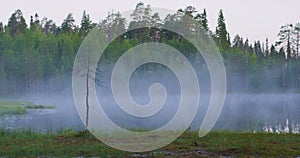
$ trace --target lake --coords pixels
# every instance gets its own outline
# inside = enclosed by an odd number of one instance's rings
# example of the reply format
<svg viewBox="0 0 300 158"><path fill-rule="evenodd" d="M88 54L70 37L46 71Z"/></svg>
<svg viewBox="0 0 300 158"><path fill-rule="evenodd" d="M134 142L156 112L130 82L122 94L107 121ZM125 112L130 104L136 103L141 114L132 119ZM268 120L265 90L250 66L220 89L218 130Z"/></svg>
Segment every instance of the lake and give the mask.
<svg viewBox="0 0 300 158"><path fill-rule="evenodd" d="M227 94L223 110L214 128L220 130L247 131L262 131L265 124L271 125L273 129L280 124L283 126L286 124L286 120L288 117L290 126L300 124L300 94ZM63 95L58 96L45 96L22 98L16 99L22 101L30 101L38 105L55 105L57 109L27 109L27 113L23 115L5 115L0 117L0 127L8 129L29 129L41 132L52 132L70 128L74 130L83 130L84 126L78 115L71 96ZM142 128L155 129L167 123L174 115L178 106L178 96L169 96L166 102L166 109L163 108L158 115L155 115L149 118L137 118L126 115L120 109L114 108L114 103L105 102L105 106L104 108L110 118L117 124L128 129L133 128ZM191 125L193 130L197 130L201 124L209 102L208 96L204 95L200 97L200 105L196 116ZM145 100L149 100L149 98L144 98ZM142 100L140 96L138 100Z"/></svg>

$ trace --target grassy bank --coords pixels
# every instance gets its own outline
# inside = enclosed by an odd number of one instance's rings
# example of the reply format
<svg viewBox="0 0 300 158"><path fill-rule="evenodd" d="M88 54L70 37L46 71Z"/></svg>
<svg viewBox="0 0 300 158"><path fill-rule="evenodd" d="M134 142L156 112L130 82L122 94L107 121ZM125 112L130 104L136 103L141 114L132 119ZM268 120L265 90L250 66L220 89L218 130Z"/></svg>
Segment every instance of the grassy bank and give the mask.
<svg viewBox="0 0 300 158"><path fill-rule="evenodd" d="M189 157L212 156L236 156L273 157L293 157L300 156L300 135L284 134L280 135L276 134L252 133L216 132L212 132L203 138L197 138L197 132L187 132L178 139L169 145L156 151L145 153L132 153L120 151L107 146L96 139L92 135L81 132L76 132L68 130L63 132L46 134L40 134L28 131L14 131L0 130L0 156L18 157L21 156L32 157L41 156L71 156L90 156L113 157L151 156L152 157Z"/></svg>
<svg viewBox="0 0 300 158"><path fill-rule="evenodd" d="M21 105L20 103L12 102L11 102L0 100L0 116L3 115L18 114L22 114L26 113L26 106Z"/></svg>
<svg viewBox="0 0 300 158"><path fill-rule="evenodd" d="M32 104L34 103L28 102L12 102L1 100L0 101L0 116L5 115L20 114L24 114L26 113L26 109L51 109L55 108L55 106L37 105Z"/></svg>

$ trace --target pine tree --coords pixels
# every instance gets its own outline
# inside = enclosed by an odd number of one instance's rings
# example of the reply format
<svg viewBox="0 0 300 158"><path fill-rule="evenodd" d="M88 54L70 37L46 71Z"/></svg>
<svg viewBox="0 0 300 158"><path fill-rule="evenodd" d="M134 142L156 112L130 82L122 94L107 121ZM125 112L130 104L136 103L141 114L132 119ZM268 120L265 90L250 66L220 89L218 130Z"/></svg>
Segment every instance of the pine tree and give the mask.
<svg viewBox="0 0 300 158"><path fill-rule="evenodd" d="M206 10L204 9L203 13L201 14L200 19L202 27L208 31L209 31L208 23Z"/></svg>
<svg viewBox="0 0 300 158"><path fill-rule="evenodd" d="M111 42L116 35L116 34L120 34L126 31L125 27L126 23L125 18L122 18L120 12L115 13L113 12L109 12L107 17L101 22L99 26L105 31L109 40ZM119 41L123 38L122 37L118 37Z"/></svg>
<svg viewBox="0 0 300 158"><path fill-rule="evenodd" d="M57 27L53 20L48 20L47 18L43 18L41 22L42 32L47 34L50 33L54 33L54 34L58 33L57 31Z"/></svg>
<svg viewBox="0 0 300 158"><path fill-rule="evenodd" d="M165 28L176 28L178 26L178 22L176 18L177 14L172 14L174 15L168 14L165 18L163 22L164 29ZM169 40L174 39L178 36L176 34L167 30L162 30L162 35L164 39L165 40Z"/></svg>
<svg viewBox="0 0 300 158"><path fill-rule="evenodd" d="M0 22L0 32L3 32L4 31L4 27L2 22Z"/></svg>
<svg viewBox="0 0 300 158"><path fill-rule="evenodd" d="M94 26L92 23L92 21L91 21L88 13L87 15L85 11L84 10L81 21L81 26L79 30L79 33L84 36L85 36L91 31Z"/></svg>
<svg viewBox="0 0 300 158"><path fill-rule="evenodd" d="M180 27L179 30L180 30L182 34L187 35L189 35L194 34L192 33L197 30L193 29L196 27L193 25L194 13L196 13L197 12L195 8L196 7L191 6L187 6L184 10L180 9L178 12L178 15L180 23L178 26Z"/></svg>
<svg viewBox="0 0 300 158"><path fill-rule="evenodd" d="M131 13L131 17L132 17L134 22L141 22L143 20L143 16L145 11L145 7L143 2L139 2L136 6L136 7L132 14Z"/></svg>
<svg viewBox="0 0 300 158"><path fill-rule="evenodd" d="M40 26L40 22L38 14L36 13L34 17L34 21L33 18L33 16L30 17L30 29L32 30L39 29L41 25Z"/></svg>
<svg viewBox="0 0 300 158"><path fill-rule="evenodd" d="M278 55L280 64L282 68L282 76L281 74L282 78L282 84L281 84L283 89L285 89L287 86L287 81L286 83L287 79L287 73L288 75L287 70L288 70L286 66L285 57L286 59L285 53L283 48L282 47L279 51Z"/></svg>
<svg viewBox="0 0 300 158"><path fill-rule="evenodd" d="M154 13L154 14L151 19L151 25L152 29L151 30L152 34L152 38L154 41L158 41L162 38L159 36L161 36L160 34L161 28L163 25L162 20L161 20L159 15L158 13Z"/></svg>
<svg viewBox="0 0 300 158"><path fill-rule="evenodd" d="M244 38L241 38L238 34L234 37L233 42L233 47L237 48L243 51L244 44L243 39Z"/></svg>
<svg viewBox="0 0 300 158"><path fill-rule="evenodd" d="M19 33L23 33L27 27L26 21L25 20L23 16L23 14L19 8L18 10L17 10L13 13L9 19L8 23L7 27L8 25L9 30L11 35L13 36Z"/></svg>
<svg viewBox="0 0 300 158"><path fill-rule="evenodd" d="M291 24L287 24L285 25L280 28L280 32L278 33L279 39L276 43L276 46L284 46L282 47L286 48L286 52L287 60L291 59L292 55L291 41L292 35L293 25Z"/></svg>
<svg viewBox="0 0 300 158"><path fill-rule="evenodd" d="M269 46L269 42L268 38L266 38L265 49L265 55L268 56L270 55Z"/></svg>
<svg viewBox="0 0 300 158"><path fill-rule="evenodd" d="M262 57L263 55L263 51L262 46L260 41L255 41L254 44L254 51L258 57Z"/></svg>
<svg viewBox="0 0 300 158"><path fill-rule="evenodd" d="M147 5L144 10L143 17L142 15L142 20L145 26L147 26L149 28L151 26L152 16L152 10L150 5Z"/></svg>
<svg viewBox="0 0 300 158"><path fill-rule="evenodd" d="M0 95L3 96L7 94L4 94L8 92L6 92L7 86L6 86L7 84L7 77L6 73L4 69L4 67L0 62Z"/></svg>
<svg viewBox="0 0 300 158"><path fill-rule="evenodd" d="M276 42L277 47L278 46L282 46L282 48L286 48L286 64L284 64L283 71L283 88L285 88L288 86L287 84L289 80L289 74L291 58L293 57L293 55L292 53L294 52L292 48L292 41L293 25L291 24L287 24L283 26L282 26L279 33L278 32L279 39L280 40Z"/></svg>
<svg viewBox="0 0 300 158"><path fill-rule="evenodd" d="M160 18L159 14L158 13L154 13L151 19L151 27L161 28L161 27L163 24L161 19Z"/></svg>
<svg viewBox="0 0 300 158"><path fill-rule="evenodd" d="M65 18L61 26L61 28L63 33L68 33L72 32L75 27L75 21L72 14L70 13L69 13L66 18L66 20Z"/></svg>
<svg viewBox="0 0 300 158"><path fill-rule="evenodd" d="M133 20L129 23L129 30L133 30L129 32L128 33L129 35L133 40L136 36L140 42L141 40L142 42L142 36L143 28L141 28L144 23L143 23L145 15L145 6L143 2L139 2L136 6L134 11L133 12L130 16L131 16ZM147 12L151 10L146 11Z"/></svg>
<svg viewBox="0 0 300 158"><path fill-rule="evenodd" d="M296 55L295 55L297 59L299 55L300 36L300 23L296 23L294 27L293 33L293 37L292 39L294 44L296 48Z"/></svg>

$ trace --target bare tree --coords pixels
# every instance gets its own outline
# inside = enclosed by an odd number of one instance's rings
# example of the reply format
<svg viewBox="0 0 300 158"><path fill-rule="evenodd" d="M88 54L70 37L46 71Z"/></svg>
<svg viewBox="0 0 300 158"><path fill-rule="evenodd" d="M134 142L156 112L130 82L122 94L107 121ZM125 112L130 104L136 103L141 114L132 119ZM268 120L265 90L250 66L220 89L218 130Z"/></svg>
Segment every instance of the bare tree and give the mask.
<svg viewBox="0 0 300 158"><path fill-rule="evenodd" d="M77 78L76 83L81 84L80 89L75 89L83 92L79 94L84 94L84 98L86 100L79 105L85 105L85 131L87 131L89 124L91 103L90 93L91 91L91 86L95 86L98 83L100 83L96 78L97 65L99 57L99 52L102 48L101 45L108 42L108 39L105 35L104 30L97 27L97 28L93 29L85 40L84 40L79 49L76 58L76 65L74 65L73 71L73 75L74 77L74 72ZM107 41L104 42L100 40L107 40Z"/></svg>

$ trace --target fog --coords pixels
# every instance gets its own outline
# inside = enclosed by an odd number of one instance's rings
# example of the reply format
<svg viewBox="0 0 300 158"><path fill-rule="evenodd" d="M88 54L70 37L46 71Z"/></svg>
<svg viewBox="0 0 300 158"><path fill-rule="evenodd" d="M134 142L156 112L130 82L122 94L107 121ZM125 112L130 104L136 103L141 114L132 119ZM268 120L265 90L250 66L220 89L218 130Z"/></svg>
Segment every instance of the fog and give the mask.
<svg viewBox="0 0 300 158"><path fill-rule="evenodd" d="M254 93L252 92L237 92L231 91L226 94L225 102L220 116L213 129L222 130L249 131L262 131L263 127L266 123L273 126L280 124L285 124L287 118L291 124L296 124L300 123L300 94L291 92L284 93L274 92L273 93L267 92ZM163 126L171 120L177 112L180 101L181 92L179 82L174 74L168 70L145 73L136 75L132 75L129 85L132 98L139 104L144 105L151 101L149 94L149 87L154 83L161 83L165 88L168 95L164 106L158 113L150 117L142 118L135 117L128 114L118 107L111 92L110 82L104 81L101 85L95 84L99 101L108 117L116 124L121 127L128 129L137 128L156 129ZM8 98L8 100L26 101L30 101L38 105L55 105L56 109L50 113L36 114L33 116L13 116L13 118L1 117L0 122L0 127L20 129L31 129L41 131L57 131L68 128L76 130L84 130L84 125L76 110L74 102L71 88L67 88L63 92L40 94L33 97L26 97ZM200 94L199 107L196 115L191 125L191 130L198 130L207 111L210 100L210 87L209 75L206 74L207 70L202 70L197 73L199 80ZM243 84L236 81L234 85L227 85L238 89L242 89ZM272 83L272 78L268 78L270 86ZM232 82L227 83L232 84Z"/></svg>
<svg viewBox="0 0 300 158"><path fill-rule="evenodd" d="M294 93L273 93L249 94L227 93L223 109L214 129L223 130L254 131L261 131L266 122L267 123L273 126L280 124L285 124L286 119L288 118L291 124L295 124L300 123L300 94ZM40 95L33 97L22 97L12 100L25 101L30 101L38 105L55 105L56 109L52 112L34 116L26 119L26 116L20 118L6 119L0 119L0 126L7 128L26 129L28 128L40 131L56 131L68 128L76 130L83 130L84 126L77 113L71 92L68 92L44 95ZM112 96L106 95L97 97L101 103L107 115L113 122L122 127L127 129L138 128L157 129L165 124L173 118L179 106L180 96L172 93L167 96L166 105L156 114L147 118L139 118L131 116L120 109L113 100ZM200 102L197 114L190 127L194 130L199 129L208 106L210 95L203 93L205 94L200 94ZM136 102L142 105L147 103L151 100L148 94L148 87L147 83L144 90L137 89L131 93ZM167 90L171 82L165 85ZM177 89L172 86L172 90Z"/></svg>
<svg viewBox="0 0 300 158"><path fill-rule="evenodd" d="M227 94L222 112L214 128L220 130L256 131L261 131L266 122L267 123L273 126L280 124L285 124L286 119L288 118L291 124L295 124L300 123L300 110L299 106L300 100L300 94L295 94L291 93L287 94L277 93L279 94ZM28 98L22 98L19 100L26 100L31 101L36 104L53 105L57 107L54 112L47 113L30 118L11 121L2 119L0 125L7 128L12 127L18 129L28 128L40 131L56 131L68 128L76 130L85 129L76 111L71 95L62 95L54 96L40 96ZM122 127L127 129L136 128L156 129L162 126L172 119L174 116L178 107L180 96L168 96L166 103L160 112L149 118L136 118L125 113L112 102L108 102L109 99L98 97L102 99L103 107L108 116L113 122ZM207 103L209 100L209 95L201 95L199 108L196 116L191 125L193 130L197 130L200 126L207 109ZM149 101L148 97L139 96L134 99L141 103L145 103Z"/></svg>
<svg viewBox="0 0 300 158"><path fill-rule="evenodd" d="M31 97L6 98L6 100L17 101L28 101L34 104L39 105L53 105L57 108L53 109L43 109L33 110L27 111L27 114L21 115L13 115L11 116L7 115L0 117L0 127L8 129L26 129L33 130L41 132L55 132L64 130L68 128L76 130L83 130L84 126L79 117L76 111L71 93L65 93L46 94L42 94Z"/></svg>

